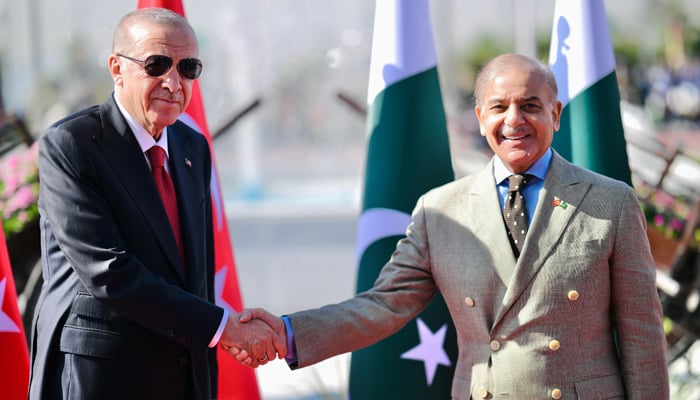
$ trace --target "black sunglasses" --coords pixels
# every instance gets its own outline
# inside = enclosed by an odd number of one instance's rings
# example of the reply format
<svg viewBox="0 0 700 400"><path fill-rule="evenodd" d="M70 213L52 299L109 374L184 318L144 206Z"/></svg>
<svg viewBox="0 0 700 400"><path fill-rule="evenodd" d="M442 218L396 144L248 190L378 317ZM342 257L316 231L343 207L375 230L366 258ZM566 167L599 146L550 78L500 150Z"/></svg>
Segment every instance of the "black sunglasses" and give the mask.
<svg viewBox="0 0 700 400"><path fill-rule="evenodd" d="M143 60L141 60L117 53L117 56L125 58L143 65L144 69L149 76L157 77L166 73L172 68L173 62L172 58L164 55L152 55ZM192 80L196 79L201 74L202 68L202 64L200 60L195 58L183 58L177 64L177 69L181 75L185 78Z"/></svg>

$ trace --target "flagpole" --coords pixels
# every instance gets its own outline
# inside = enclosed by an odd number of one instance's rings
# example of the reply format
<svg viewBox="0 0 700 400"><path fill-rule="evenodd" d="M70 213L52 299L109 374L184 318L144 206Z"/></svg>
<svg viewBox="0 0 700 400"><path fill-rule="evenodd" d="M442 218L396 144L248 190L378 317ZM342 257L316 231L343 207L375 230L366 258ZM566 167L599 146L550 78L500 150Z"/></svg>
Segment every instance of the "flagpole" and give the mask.
<svg viewBox="0 0 700 400"><path fill-rule="evenodd" d="M537 59L536 42L535 15L535 0L513 0L514 8L513 16L515 49L517 53L526 55Z"/></svg>

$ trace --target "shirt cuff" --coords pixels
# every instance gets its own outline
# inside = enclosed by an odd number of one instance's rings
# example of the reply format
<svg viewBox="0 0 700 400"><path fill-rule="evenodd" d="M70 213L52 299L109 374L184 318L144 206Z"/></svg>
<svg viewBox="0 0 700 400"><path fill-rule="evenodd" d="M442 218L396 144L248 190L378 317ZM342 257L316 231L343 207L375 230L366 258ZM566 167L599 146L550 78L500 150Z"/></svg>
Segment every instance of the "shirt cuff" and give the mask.
<svg viewBox="0 0 700 400"><path fill-rule="evenodd" d="M217 330L215 334L211 340L208 346L209 348L213 348L216 347L223 334L229 314L228 310L224 309L223 310L223 315L221 321Z"/></svg>
<svg viewBox="0 0 700 400"><path fill-rule="evenodd" d="M286 337L287 353L285 359L288 365L294 368L297 366L298 362L294 334L291 322L287 315L283 315L281 318L285 325L286 329Z"/></svg>

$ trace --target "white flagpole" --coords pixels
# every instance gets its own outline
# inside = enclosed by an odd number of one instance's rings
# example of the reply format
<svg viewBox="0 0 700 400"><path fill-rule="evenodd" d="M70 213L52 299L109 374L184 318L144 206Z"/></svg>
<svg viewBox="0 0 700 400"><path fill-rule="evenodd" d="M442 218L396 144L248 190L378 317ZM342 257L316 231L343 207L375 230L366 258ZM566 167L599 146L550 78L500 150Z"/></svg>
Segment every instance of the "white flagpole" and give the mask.
<svg viewBox="0 0 700 400"><path fill-rule="evenodd" d="M535 9L535 0L513 0L514 6L514 18L515 52L537 58L536 49Z"/></svg>

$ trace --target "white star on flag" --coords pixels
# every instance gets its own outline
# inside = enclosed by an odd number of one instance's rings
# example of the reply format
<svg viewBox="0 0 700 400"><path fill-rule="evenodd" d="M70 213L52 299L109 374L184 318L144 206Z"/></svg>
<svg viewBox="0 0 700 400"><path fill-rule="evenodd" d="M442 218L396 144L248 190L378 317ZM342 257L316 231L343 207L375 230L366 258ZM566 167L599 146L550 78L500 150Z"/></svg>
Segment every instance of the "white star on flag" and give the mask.
<svg viewBox="0 0 700 400"><path fill-rule="evenodd" d="M434 378L438 365L451 366L449 358L443 347L443 345L447 330L447 325L443 324L441 328L434 334L427 325L419 317L417 320L418 330L420 338L420 342L417 346L402 354L400 358L423 361L425 369L427 383L430 387Z"/></svg>
<svg viewBox="0 0 700 400"><path fill-rule="evenodd" d="M223 294L226 282L226 278L228 267L224 265L220 269L215 276L215 300L217 305L227 310L231 313L235 313L236 312L232 306L225 301Z"/></svg>
<svg viewBox="0 0 700 400"><path fill-rule="evenodd" d="M2 311L2 307L4 302L5 292L7 279L5 276L0 282L0 332L8 332L19 333L20 330L16 323L6 314Z"/></svg>

